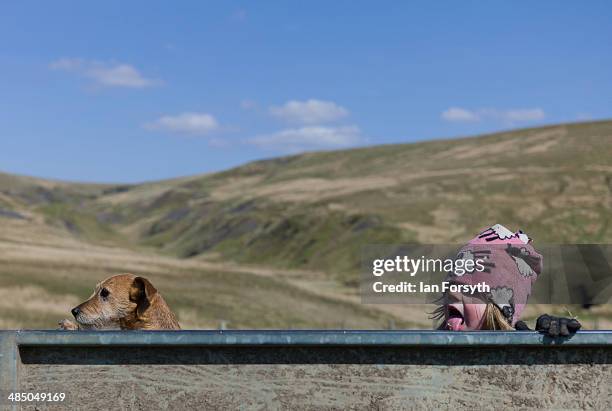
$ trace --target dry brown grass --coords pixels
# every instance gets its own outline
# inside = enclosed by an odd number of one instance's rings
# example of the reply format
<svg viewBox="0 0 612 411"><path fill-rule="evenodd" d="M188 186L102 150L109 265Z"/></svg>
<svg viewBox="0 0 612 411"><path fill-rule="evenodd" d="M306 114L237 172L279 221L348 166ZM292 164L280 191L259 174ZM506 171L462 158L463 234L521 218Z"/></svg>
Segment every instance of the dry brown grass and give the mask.
<svg viewBox="0 0 612 411"><path fill-rule="evenodd" d="M44 246L42 243L53 238L22 232L21 242L0 241L0 326L7 328L55 328L57 321L70 316L70 309L88 297L96 283L113 274L124 272L132 272L149 277L175 310L184 329L217 328L222 321L229 327L264 328L286 327L297 328L384 328L390 324L406 325L412 321L404 321L387 310L376 307L361 307L357 297L337 294L337 288L332 292L325 289L333 285L323 273L300 270L282 270L207 261L203 259L180 259L158 255L146 250L137 251L103 246L57 238Z"/></svg>

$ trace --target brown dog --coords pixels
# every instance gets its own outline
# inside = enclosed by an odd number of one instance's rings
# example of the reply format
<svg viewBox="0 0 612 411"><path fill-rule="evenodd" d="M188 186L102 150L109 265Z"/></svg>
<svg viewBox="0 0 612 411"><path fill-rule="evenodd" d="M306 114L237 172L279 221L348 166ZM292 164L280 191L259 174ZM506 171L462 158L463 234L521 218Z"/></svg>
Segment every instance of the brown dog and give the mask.
<svg viewBox="0 0 612 411"><path fill-rule="evenodd" d="M76 322L66 319L59 323L61 329L69 330L90 329L154 330L167 329L181 329L178 321L158 291L146 278L128 274L123 274L110 277L97 285L91 297L86 301L71 310Z"/></svg>

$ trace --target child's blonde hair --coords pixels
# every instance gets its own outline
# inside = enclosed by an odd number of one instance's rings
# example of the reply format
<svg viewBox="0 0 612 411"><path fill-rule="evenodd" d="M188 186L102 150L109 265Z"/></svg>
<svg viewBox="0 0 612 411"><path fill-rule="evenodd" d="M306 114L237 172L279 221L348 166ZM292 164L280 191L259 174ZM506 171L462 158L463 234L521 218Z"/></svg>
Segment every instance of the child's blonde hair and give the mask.
<svg viewBox="0 0 612 411"><path fill-rule="evenodd" d="M484 318L481 330L514 330L508 320L503 314L499 307L494 304L490 302L487 305L483 316Z"/></svg>

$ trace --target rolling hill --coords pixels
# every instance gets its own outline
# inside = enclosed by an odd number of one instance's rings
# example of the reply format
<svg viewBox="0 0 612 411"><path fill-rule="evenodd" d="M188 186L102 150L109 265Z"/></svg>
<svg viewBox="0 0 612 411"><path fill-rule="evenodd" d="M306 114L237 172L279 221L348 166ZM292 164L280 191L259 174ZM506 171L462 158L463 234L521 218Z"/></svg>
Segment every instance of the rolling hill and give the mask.
<svg viewBox="0 0 612 411"><path fill-rule="evenodd" d="M147 273L159 282L184 323L194 327L216 326L221 319L234 327L344 327L429 326L421 307L361 306L356 291L361 246L373 243L462 243L483 227L498 222L527 231L538 243L609 243L612 239L612 120L525 129L468 138L304 154L250 163L224 172L135 185L72 184L0 173L0 285L8 300L20 294L26 299L42 299L58 310L40 310L45 316L17 314L15 303L0 303L0 316L7 326L43 326L89 294L91 287L108 273L126 270Z"/></svg>

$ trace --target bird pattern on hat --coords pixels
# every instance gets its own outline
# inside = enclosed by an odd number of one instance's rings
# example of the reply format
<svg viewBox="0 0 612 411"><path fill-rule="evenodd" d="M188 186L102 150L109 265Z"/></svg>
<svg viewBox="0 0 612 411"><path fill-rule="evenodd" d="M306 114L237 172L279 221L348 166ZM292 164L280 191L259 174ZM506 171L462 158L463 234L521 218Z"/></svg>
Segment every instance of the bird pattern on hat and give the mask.
<svg viewBox="0 0 612 411"><path fill-rule="evenodd" d="M497 224L484 230L459 251L456 259L473 260L480 260L484 269L480 270L474 269L469 272L451 273L447 280L455 284L464 284L471 285L482 283L489 285L490 291L485 297L488 302L492 302L499 308L513 326L518 321L530 295L532 286L542 269L542 257L534 248L529 237L521 231L513 232L502 225Z"/></svg>

